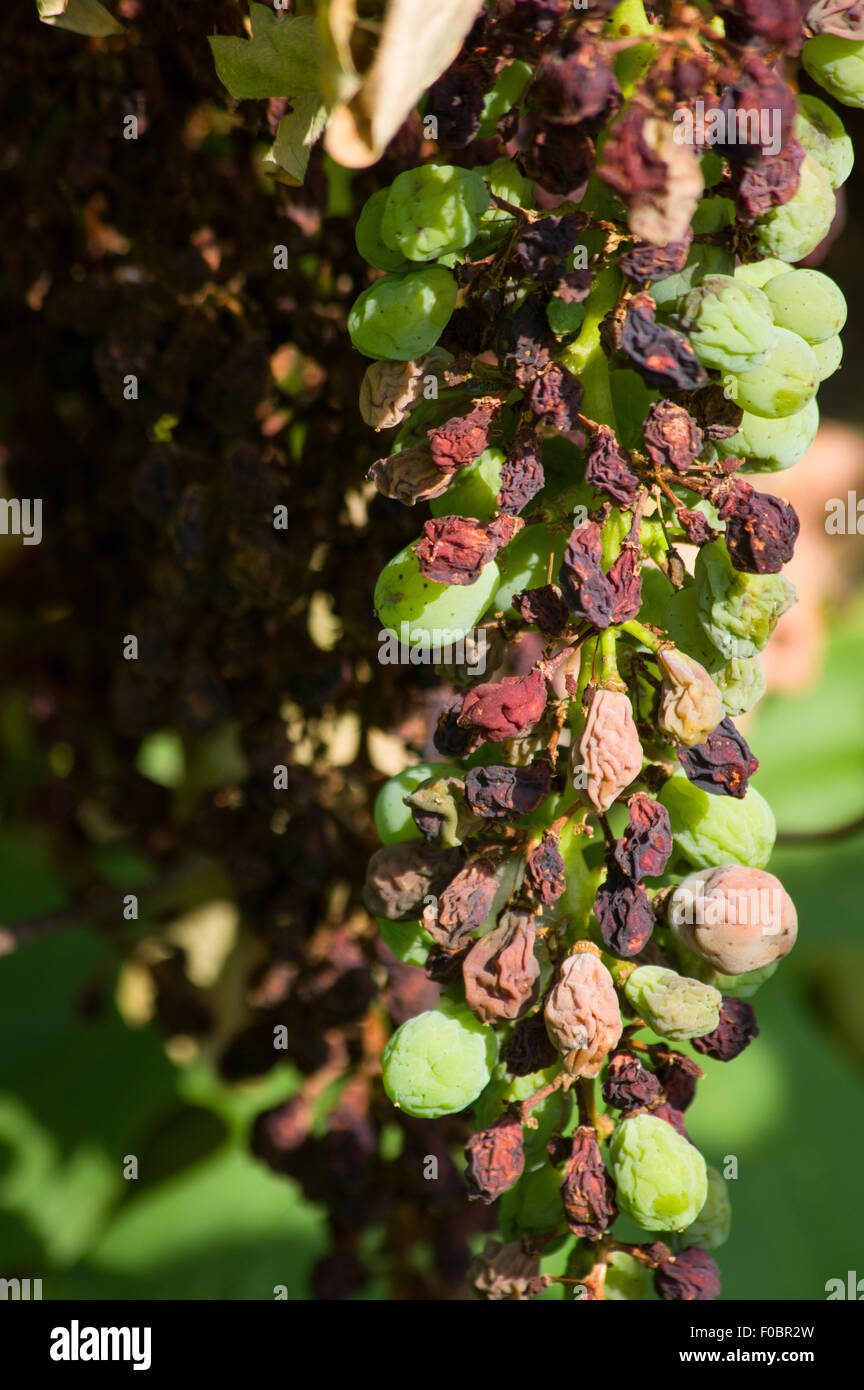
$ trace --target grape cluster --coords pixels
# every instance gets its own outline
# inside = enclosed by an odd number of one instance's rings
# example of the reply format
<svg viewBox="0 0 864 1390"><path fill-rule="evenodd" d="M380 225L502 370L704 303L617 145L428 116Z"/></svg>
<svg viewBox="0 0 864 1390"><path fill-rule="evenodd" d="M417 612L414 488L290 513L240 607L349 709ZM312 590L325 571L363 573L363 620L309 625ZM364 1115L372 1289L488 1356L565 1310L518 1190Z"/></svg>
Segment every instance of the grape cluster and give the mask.
<svg viewBox="0 0 864 1390"><path fill-rule="evenodd" d="M793 466L818 429L817 385L839 367L846 302L835 283L800 263L826 238L853 152L838 115L818 98L795 94L778 62L785 47L840 101L864 101L860 36L822 32L845 7L815 5L806 22L796 6L654 4L649 20L638 0L573 12L563 4L502 0L479 20L463 54L426 99L441 128L430 158L371 197L357 223L357 246L373 269L347 324L354 346L370 359L360 403L368 425L396 433L369 475L381 493L425 514L420 535L382 569L374 600L382 627L402 632L409 660L432 661L451 690L432 739L440 761L408 769L382 787L374 816L384 847L371 861L364 895L392 952L441 986L439 1004L398 1026L382 1056L385 1091L409 1115L436 1117L474 1106L475 1133L466 1150L470 1195L499 1205L502 1246L488 1245L474 1272L482 1297L535 1297L550 1280L537 1261L570 1241L567 1275L593 1298L640 1299L653 1285L661 1299L717 1298L721 1279L710 1254L730 1230L726 1184L691 1143L682 1119L702 1071L673 1041L727 1062L758 1035L751 997L795 943L796 909L767 866L776 834L772 810L749 781L759 764L734 722L765 693L759 655L796 593L780 572L792 555L799 523L789 502L757 490L753 477ZM781 113L780 148L769 148L758 120L736 141L735 116ZM619 1212L649 1233L634 1245L612 1234ZM727 134L711 135L699 110L714 101ZM479 669L466 657L470 644L489 658ZM675 137L688 116L691 143Z"/></svg>

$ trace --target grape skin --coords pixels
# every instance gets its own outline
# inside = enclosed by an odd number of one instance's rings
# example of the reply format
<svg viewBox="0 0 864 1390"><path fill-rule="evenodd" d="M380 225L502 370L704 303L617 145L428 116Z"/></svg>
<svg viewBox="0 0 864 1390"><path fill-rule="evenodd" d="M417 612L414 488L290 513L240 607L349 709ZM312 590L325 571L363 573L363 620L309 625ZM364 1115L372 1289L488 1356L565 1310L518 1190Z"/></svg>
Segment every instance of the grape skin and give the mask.
<svg viewBox="0 0 864 1390"><path fill-rule="evenodd" d="M815 395L818 385L818 367L811 348L800 336L780 327L776 345L767 363L749 372L731 374L725 379L729 393L738 405L752 414L765 418L783 418L800 412Z"/></svg>
<svg viewBox="0 0 864 1390"><path fill-rule="evenodd" d="M506 457L502 449L490 447L471 463L461 469L451 485L444 494L430 501L430 510L433 516L457 515L482 520L489 520L497 510L497 495L500 489L501 469Z"/></svg>
<svg viewBox="0 0 864 1390"><path fill-rule="evenodd" d="M392 250L381 238L381 220L389 192L387 187L375 192L366 202L359 216L355 232L355 241L358 251L371 266L387 271L395 271L408 265L401 252Z"/></svg>
<svg viewBox="0 0 864 1390"><path fill-rule="evenodd" d="M617 1189L618 1205L623 1214L647 1230L679 1230L695 1221L705 1203L708 1189L706 1163L699 1151L662 1119L641 1113L623 1120L616 1129L610 1142L610 1153Z"/></svg>
<svg viewBox="0 0 864 1390"><path fill-rule="evenodd" d="M744 412L741 424L736 434L717 443L718 454L725 457L739 457L746 460L746 467L740 471L757 472L774 472L784 470L792 466L806 454L815 439L819 424L819 409L815 398L794 414L778 419L767 418Z"/></svg>
<svg viewBox="0 0 864 1390"><path fill-rule="evenodd" d="M678 851L698 870L734 863L753 868L764 868L770 859L776 837L776 822L770 806L751 784L743 799L710 795L694 785L682 774L674 774L662 787L659 799L669 812L673 838Z"/></svg>
<svg viewBox="0 0 864 1390"><path fill-rule="evenodd" d="M832 375L840 366L843 355L843 346L841 338L837 335L817 344L811 346L816 360L820 383Z"/></svg>
<svg viewBox="0 0 864 1390"><path fill-rule="evenodd" d="M801 167L799 187L792 199L776 208L757 221L755 228L759 245L767 255L779 257L790 262L800 261L812 253L828 234L836 212L836 202L830 180L822 167L808 154Z"/></svg>
<svg viewBox="0 0 864 1390"><path fill-rule="evenodd" d="M443 254L460 250L469 244L479 232L480 220L490 201L488 188L477 172L446 165L425 165L398 175L390 188L381 219L381 235L386 245L413 261L429 261Z"/></svg>
<svg viewBox="0 0 864 1390"><path fill-rule="evenodd" d="M374 606L383 626L402 636L401 623L407 623L407 640L410 646L426 649L434 647L437 641L460 641L472 629L483 612L499 583L499 569L493 560L484 567L478 579L472 585L446 585L427 580L421 574L416 556L410 546L397 553L381 572L374 592Z"/></svg>
<svg viewBox="0 0 864 1390"><path fill-rule="evenodd" d="M803 65L808 74L832 96L843 104L858 108L864 107L864 42L823 34L807 40L803 47L801 56Z"/></svg>
<svg viewBox="0 0 864 1390"><path fill-rule="evenodd" d="M707 277L684 300L681 315L681 326L687 334L699 359L707 366L734 372L750 371L767 363L777 338L770 302L762 290L724 275L712 275Z"/></svg>
<svg viewBox="0 0 864 1390"><path fill-rule="evenodd" d="M385 1090L392 1103L414 1117L431 1119L463 1110L474 1101L488 1083L497 1058L497 1040L494 1031L481 1025L465 1006L459 1007L443 1002L439 1009L427 1011L409 1019L399 1027L389 1040L382 1055L382 1077Z"/></svg>
<svg viewBox="0 0 864 1390"><path fill-rule="evenodd" d="M444 267L433 266L398 274L387 274L359 295L348 316L348 329L353 345L363 354L373 358L402 361L414 360L430 350L437 342L454 309L458 291L454 276Z"/></svg>
<svg viewBox="0 0 864 1390"><path fill-rule="evenodd" d="M847 315L846 301L838 286L825 274L813 269L797 269L770 279L764 292L771 306L776 324L797 334L811 344L824 341L840 332L845 324Z"/></svg>
<svg viewBox="0 0 864 1390"><path fill-rule="evenodd" d="M796 137L806 150L825 170L834 188L841 186L851 173L854 162L854 148L839 116L823 100L811 95L799 95L798 100L799 113L795 120L794 131Z"/></svg>
<svg viewBox="0 0 864 1390"><path fill-rule="evenodd" d="M489 607L490 614L501 611L511 618L518 616L512 605L513 596L524 589L544 586L547 581L550 551L553 555L552 580L555 580L567 542L566 534L552 532L545 526L536 525L526 527L498 556L497 561L502 578Z"/></svg>
<svg viewBox="0 0 864 1390"><path fill-rule="evenodd" d="M734 277L761 289L775 276L791 270L792 266L786 262L772 257L736 266Z"/></svg>

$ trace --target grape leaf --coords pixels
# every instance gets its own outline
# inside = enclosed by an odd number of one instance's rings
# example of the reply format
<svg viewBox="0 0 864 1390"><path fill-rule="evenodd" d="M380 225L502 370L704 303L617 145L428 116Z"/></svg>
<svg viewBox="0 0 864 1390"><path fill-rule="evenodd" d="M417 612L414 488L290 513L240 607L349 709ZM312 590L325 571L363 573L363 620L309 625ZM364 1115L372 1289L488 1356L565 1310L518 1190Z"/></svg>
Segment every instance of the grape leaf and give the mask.
<svg viewBox="0 0 864 1390"><path fill-rule="evenodd" d="M278 17L275 11L263 4L250 4L250 17L252 36L248 39L217 35L209 38L217 74L234 99L265 99L273 97L296 97L317 93L319 89L321 55L315 20L310 17Z"/></svg>
<svg viewBox="0 0 864 1390"><path fill-rule="evenodd" d="M308 165L311 149L324 130L327 120L327 111L319 96L313 92L292 99L293 110L284 116L279 123L275 141L267 156L267 162L275 163L282 172L278 176L281 182L294 186L302 185Z"/></svg>
<svg viewBox="0 0 864 1390"><path fill-rule="evenodd" d="M37 0L40 21L44 23L90 37L104 37L122 32L122 27L103 5L96 0Z"/></svg>

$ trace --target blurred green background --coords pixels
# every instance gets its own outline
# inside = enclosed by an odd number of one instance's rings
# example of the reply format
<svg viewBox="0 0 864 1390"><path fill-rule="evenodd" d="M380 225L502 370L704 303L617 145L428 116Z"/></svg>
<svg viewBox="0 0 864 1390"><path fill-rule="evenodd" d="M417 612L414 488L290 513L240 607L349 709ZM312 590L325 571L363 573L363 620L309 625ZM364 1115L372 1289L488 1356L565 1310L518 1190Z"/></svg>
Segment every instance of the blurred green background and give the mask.
<svg viewBox="0 0 864 1390"><path fill-rule="evenodd" d="M104 984L105 943L83 924L47 936L0 960L0 1273L42 1278L45 1298L272 1299L280 1285L289 1299L306 1298L308 1271L328 1246L323 1213L251 1157L245 1143L253 1114L293 1092L298 1078L286 1066L262 1082L231 1089L216 1081L200 1061L185 1066L169 1059L155 1027L129 1029L113 1008L91 1019L86 1003L95 979ZM779 844L771 865L799 906L800 937L794 954L755 999L762 1035L732 1066L700 1059L708 1075L686 1119L693 1138L717 1167L734 1154L740 1175L732 1185L733 1234L719 1255L727 1299L824 1299L826 1280L864 1266L864 1232L858 1156L864 1146L864 1013L864 945L861 940L864 835L835 841ZM764 700L749 738L763 765L756 783L775 809L781 832L839 825L864 811L864 598L836 615L822 682L808 693ZM36 832L7 823L0 830L0 923L63 907L57 879ZM123 1178L124 1156L137 1155L142 1175L136 1182ZM129 864L118 861L116 872L128 882ZM4 782L19 771L7 762Z"/></svg>

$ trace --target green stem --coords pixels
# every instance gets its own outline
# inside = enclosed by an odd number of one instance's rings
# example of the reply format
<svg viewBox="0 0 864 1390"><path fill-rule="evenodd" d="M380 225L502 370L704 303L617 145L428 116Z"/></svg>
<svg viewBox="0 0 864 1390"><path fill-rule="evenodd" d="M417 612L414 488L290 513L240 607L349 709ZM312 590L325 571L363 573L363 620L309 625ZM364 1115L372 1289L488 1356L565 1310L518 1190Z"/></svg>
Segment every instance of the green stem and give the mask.
<svg viewBox="0 0 864 1390"><path fill-rule="evenodd" d="M575 341L563 349L560 359L564 366L579 377L585 390L584 413L589 419L615 428L616 424L611 391L608 360L601 344L600 327L602 321L617 303L621 282L620 272L614 267L607 267L597 273L586 306L586 315L579 334Z"/></svg>
<svg viewBox="0 0 864 1390"><path fill-rule="evenodd" d="M663 644L662 640L636 619L621 623L620 630L644 645L653 652L658 652Z"/></svg>
<svg viewBox="0 0 864 1390"><path fill-rule="evenodd" d="M600 641L601 667L601 680L603 684L620 685L621 681L618 673L616 647L617 639L617 628L608 628L601 634Z"/></svg>

